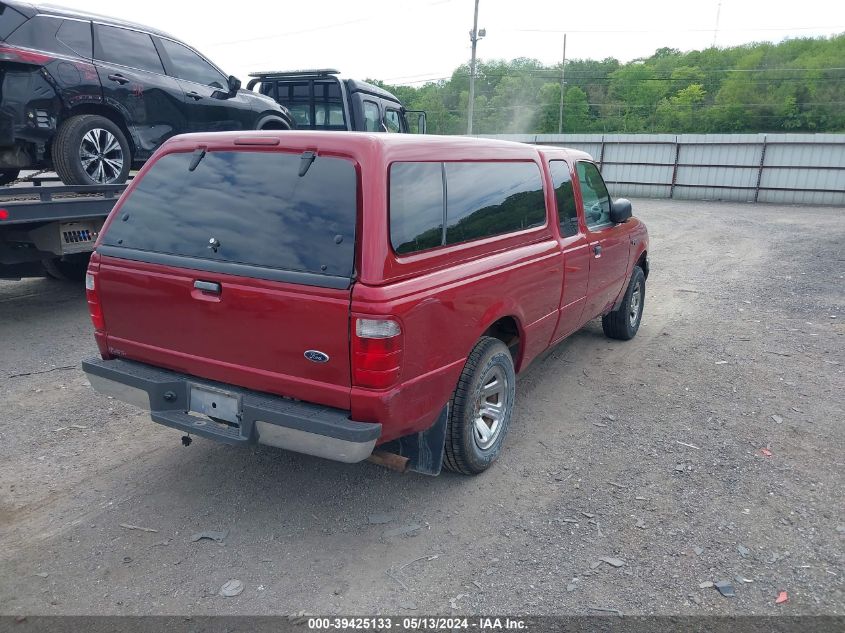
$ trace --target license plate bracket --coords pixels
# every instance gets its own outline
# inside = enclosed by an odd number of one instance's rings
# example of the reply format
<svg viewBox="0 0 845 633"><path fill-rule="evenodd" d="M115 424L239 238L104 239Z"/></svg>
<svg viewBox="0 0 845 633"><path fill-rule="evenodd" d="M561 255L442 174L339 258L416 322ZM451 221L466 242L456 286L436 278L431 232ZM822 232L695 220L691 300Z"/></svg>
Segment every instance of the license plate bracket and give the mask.
<svg viewBox="0 0 845 633"><path fill-rule="evenodd" d="M241 399L240 395L222 390L201 385L191 384L189 404L190 411L229 422L236 425L240 425Z"/></svg>

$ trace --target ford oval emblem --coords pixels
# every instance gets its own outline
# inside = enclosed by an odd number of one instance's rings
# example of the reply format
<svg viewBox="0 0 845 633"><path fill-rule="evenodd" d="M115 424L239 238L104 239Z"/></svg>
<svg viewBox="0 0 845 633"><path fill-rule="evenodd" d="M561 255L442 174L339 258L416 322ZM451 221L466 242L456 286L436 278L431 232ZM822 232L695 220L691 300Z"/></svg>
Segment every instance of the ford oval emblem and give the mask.
<svg viewBox="0 0 845 633"><path fill-rule="evenodd" d="M304 352L305 358L313 362L320 363L324 363L328 362L330 357L326 354L320 351L314 350L308 350Z"/></svg>

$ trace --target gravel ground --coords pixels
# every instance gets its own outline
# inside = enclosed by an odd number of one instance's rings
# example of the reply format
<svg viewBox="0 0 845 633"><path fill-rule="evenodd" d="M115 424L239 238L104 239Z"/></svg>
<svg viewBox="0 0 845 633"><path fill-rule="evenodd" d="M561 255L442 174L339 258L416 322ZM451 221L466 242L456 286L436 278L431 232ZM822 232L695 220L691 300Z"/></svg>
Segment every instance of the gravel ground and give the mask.
<svg viewBox="0 0 845 633"><path fill-rule="evenodd" d="M183 449L179 432L156 425L135 409L92 393L79 369L79 360L95 353L82 287L42 279L0 283L0 610L3 614L288 614L294 613L425 614L441 613L589 614L605 608L625 614L845 614L845 515L842 505L845 337L845 209L643 200L634 209L650 226L652 269L643 324L634 342L607 341L598 323L590 324L536 363L521 377L513 426L499 463L481 477L398 475L367 463L348 466L268 448L234 449L201 439ZM221 597L218 590L232 578L246 587L237 597ZM702 583L729 580L736 594L730 599ZM203 530L229 531L221 542L190 538ZM789 602L775 604L781 590Z"/></svg>

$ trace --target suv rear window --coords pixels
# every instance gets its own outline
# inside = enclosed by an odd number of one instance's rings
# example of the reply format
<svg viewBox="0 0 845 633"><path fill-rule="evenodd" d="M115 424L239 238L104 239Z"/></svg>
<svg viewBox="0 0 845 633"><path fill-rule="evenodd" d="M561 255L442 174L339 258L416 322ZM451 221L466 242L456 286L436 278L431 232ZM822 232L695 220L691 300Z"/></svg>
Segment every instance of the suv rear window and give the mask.
<svg viewBox="0 0 845 633"><path fill-rule="evenodd" d="M12 8L0 2L0 39L4 40L28 19L19 12Z"/></svg>
<svg viewBox="0 0 845 633"><path fill-rule="evenodd" d="M353 276L355 235L357 212L357 176L353 162L340 158L317 156L304 175L298 176L306 161L299 154L247 151L207 152L201 159L198 152L168 154L156 161L123 202L119 215L110 225L102 244L116 248L109 254L130 259L272 279L311 282L284 275L268 274L267 270L296 271L349 279ZM249 269L233 267L229 264L246 265ZM200 158L193 172L188 168ZM161 254L179 259L155 257Z"/></svg>
<svg viewBox="0 0 845 633"><path fill-rule="evenodd" d="M88 58L92 58L92 44L91 23L86 21L66 20L50 16L35 16L14 32L8 39L8 43L47 52L63 55L78 55Z"/></svg>

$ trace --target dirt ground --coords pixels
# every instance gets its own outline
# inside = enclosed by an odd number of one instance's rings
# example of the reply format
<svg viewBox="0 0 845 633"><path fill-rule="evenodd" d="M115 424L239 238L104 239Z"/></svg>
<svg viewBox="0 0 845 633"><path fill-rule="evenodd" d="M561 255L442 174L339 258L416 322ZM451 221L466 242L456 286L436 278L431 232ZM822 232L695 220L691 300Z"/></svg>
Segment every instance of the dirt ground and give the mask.
<svg viewBox="0 0 845 633"><path fill-rule="evenodd" d="M153 424L144 413L91 392L78 363L95 352L82 287L42 279L0 283L0 614L404 614L545 613L700 614L845 614L843 478L845 403L845 209L639 200L634 210L650 227L652 268L643 324L636 339L626 343L604 339L599 323L592 323L533 365L521 378L511 431L499 463L481 477L398 475L371 464L343 465L268 448L235 449L202 439L183 449L179 432ZM218 590L232 578L246 587L237 597L222 597ZM736 597L725 597L704 582L730 580ZM204 530L228 531L222 542L190 538ZM775 604L781 590L789 602Z"/></svg>

